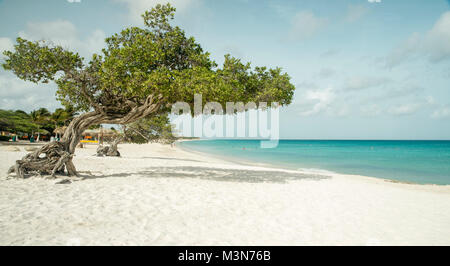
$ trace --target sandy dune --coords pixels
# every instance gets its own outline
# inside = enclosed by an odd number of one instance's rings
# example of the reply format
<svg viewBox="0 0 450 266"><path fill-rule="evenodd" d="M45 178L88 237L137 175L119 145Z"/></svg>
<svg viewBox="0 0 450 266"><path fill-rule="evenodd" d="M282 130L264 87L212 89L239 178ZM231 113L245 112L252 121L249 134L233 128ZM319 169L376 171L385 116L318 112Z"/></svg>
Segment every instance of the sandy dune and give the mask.
<svg viewBox="0 0 450 266"><path fill-rule="evenodd" d="M202 155L191 153L159 144L133 145L119 145L123 158L96 158L94 146L78 150L75 163L85 180L66 185L55 184L56 180L45 180L38 178L23 180L6 179L7 168L25 154L23 146L20 153L0 145L0 245L7 245L450 245L450 187L399 184L366 177L337 175L321 176L315 174L239 165Z"/></svg>

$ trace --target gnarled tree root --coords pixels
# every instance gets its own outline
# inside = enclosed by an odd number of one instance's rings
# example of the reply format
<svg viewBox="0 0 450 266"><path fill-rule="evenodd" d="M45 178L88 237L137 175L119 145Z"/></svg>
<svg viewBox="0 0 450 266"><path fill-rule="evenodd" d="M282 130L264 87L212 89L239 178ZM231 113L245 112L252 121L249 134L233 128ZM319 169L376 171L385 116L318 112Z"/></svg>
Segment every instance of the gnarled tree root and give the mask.
<svg viewBox="0 0 450 266"><path fill-rule="evenodd" d="M122 139L122 137L118 137L108 146L99 146L97 149L97 156L102 157L102 156L115 157L119 157L121 156L119 151L118 150L118 144Z"/></svg>
<svg viewBox="0 0 450 266"><path fill-rule="evenodd" d="M28 154L20 160L17 160L15 165L9 169L8 174L15 173L17 178L24 178L28 175L33 175L48 176L51 178L56 178L56 175L60 175L64 174L64 169L67 169L68 176L78 176L76 169L72 162L73 154L66 151L64 143L58 142L54 142L47 144L34 152Z"/></svg>
<svg viewBox="0 0 450 266"><path fill-rule="evenodd" d="M117 147L115 148L111 146L99 146L97 149L97 156L100 157L106 156L109 157L119 157L121 156L119 150L118 152Z"/></svg>

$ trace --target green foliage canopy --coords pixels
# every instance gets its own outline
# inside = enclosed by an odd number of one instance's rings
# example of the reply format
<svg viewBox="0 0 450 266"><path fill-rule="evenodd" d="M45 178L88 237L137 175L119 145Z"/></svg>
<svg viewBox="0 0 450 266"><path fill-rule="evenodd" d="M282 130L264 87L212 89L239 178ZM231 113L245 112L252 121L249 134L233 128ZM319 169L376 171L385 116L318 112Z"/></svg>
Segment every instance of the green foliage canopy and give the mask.
<svg viewBox="0 0 450 266"><path fill-rule="evenodd" d="M170 124L170 120L167 114L155 115L157 116L147 117L143 118L126 126L123 133L125 135L125 139L131 142L135 143L142 144L150 142L155 142L159 141L165 143L171 143L175 141L175 138L172 133L172 125Z"/></svg>
<svg viewBox="0 0 450 266"><path fill-rule="evenodd" d="M192 37L188 37L182 29L171 24L175 11L171 4L159 5L143 14L145 28L130 27L106 39L106 47L101 54L94 54L88 64L76 53L65 50L61 47L42 42L32 42L18 37L15 51L5 51L6 61L3 65L5 69L13 71L19 78L34 82L48 82L53 79L58 85L57 97L65 106L73 106L77 112L94 110L112 116L123 116L137 106L141 106L150 99L156 99L160 105L157 113L167 113L174 102L183 101L193 105L194 101L194 94L203 94L203 102L219 102L224 106L226 102L278 102L282 105L290 104L295 88L290 82L290 77L279 68L269 69L265 67L256 67L252 69L250 63L244 63L239 59L226 55L224 65L220 68Z"/></svg>
<svg viewBox="0 0 450 266"><path fill-rule="evenodd" d="M54 113L50 113L45 107L31 112L28 114L21 110L13 111L0 109L0 131L7 131L15 133L39 133L47 135L52 133L56 127L63 126L73 119L75 114L72 109L64 109L60 108L56 109Z"/></svg>
<svg viewBox="0 0 450 266"><path fill-rule="evenodd" d="M25 133L30 133L34 130L37 130L37 125L32 122L30 116L26 113L22 111L18 111L2 110L0 109L0 131L6 131L18 133L20 132Z"/></svg>

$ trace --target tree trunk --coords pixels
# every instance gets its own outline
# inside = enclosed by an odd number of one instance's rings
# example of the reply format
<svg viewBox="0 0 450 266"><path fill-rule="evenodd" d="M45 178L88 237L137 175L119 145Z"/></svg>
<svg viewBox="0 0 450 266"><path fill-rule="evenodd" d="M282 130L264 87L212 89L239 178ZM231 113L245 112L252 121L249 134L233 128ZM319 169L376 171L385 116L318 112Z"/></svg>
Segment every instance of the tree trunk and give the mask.
<svg viewBox="0 0 450 266"><path fill-rule="evenodd" d="M119 157L121 156L117 146L122 141L123 137L122 136L118 136L109 146L104 146L100 145L97 150L97 156L102 157L102 156L115 157Z"/></svg>
<svg viewBox="0 0 450 266"><path fill-rule="evenodd" d="M16 164L9 169L8 174L15 173L18 178L25 178L27 174L38 175L46 175L56 179L56 174L63 174L66 169L69 176L78 176L76 169L72 161L76 148L81 139L83 132L91 126L97 124L119 124L123 125L131 123L141 118L149 115L158 111L162 104L162 96L158 96L156 104L152 94L140 105L135 106L127 113L111 113L105 112L106 108L98 107L95 111L86 113L74 118L65 131L62 139L58 142L50 142L34 152L28 154L20 160L16 161ZM112 147L110 154L117 153L117 145L120 141L119 139Z"/></svg>
<svg viewBox="0 0 450 266"><path fill-rule="evenodd" d="M68 176L76 176L78 175L75 167L72 161L75 149L81 138L81 134L90 126L102 121L104 119L104 115L94 112L90 112L79 116L70 123L66 130L63 138L58 142L53 142L49 143L32 153L28 154L20 160L16 161L16 165L9 169L8 174L15 173L18 178L25 178L27 174L38 175L49 175L55 179L56 174L63 174L66 168Z"/></svg>

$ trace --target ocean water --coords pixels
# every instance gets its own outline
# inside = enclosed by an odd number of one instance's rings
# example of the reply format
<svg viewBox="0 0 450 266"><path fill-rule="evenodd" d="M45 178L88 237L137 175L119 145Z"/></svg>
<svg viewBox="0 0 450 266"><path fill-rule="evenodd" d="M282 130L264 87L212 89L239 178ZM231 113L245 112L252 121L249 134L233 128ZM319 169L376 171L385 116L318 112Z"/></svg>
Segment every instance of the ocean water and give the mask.
<svg viewBox="0 0 450 266"><path fill-rule="evenodd" d="M351 174L375 177L405 182L424 184L450 185L450 141L371 141L322 140L280 140L278 147L273 149L260 149L260 140L198 140L178 143L182 148L207 153L237 161L252 163L259 163L291 169L314 169L319 172L326 171L344 174Z"/></svg>

